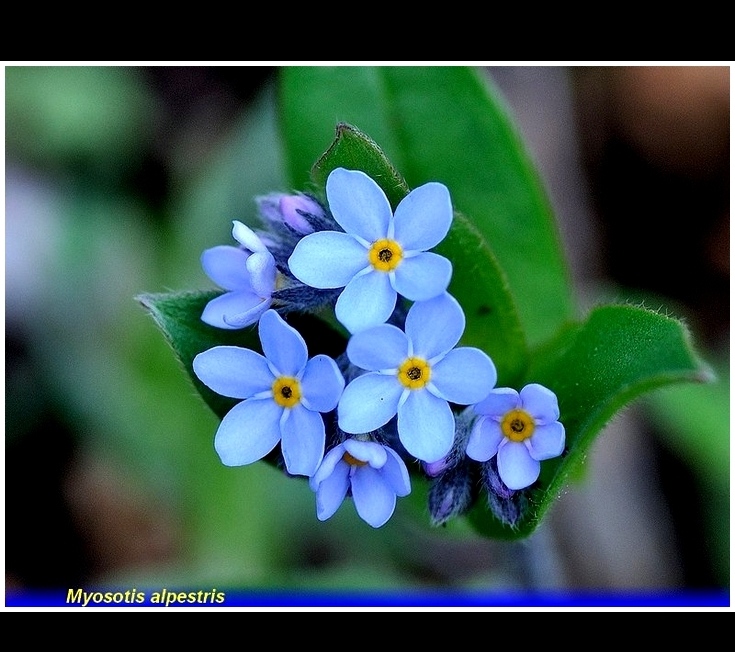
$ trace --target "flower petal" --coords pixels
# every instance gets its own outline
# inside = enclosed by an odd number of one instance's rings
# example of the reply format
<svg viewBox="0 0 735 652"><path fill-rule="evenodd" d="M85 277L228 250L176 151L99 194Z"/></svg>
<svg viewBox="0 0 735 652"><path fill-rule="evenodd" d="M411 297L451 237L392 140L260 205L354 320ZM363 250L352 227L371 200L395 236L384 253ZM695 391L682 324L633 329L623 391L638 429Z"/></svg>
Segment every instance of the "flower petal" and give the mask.
<svg viewBox="0 0 735 652"><path fill-rule="evenodd" d="M358 275L349 282L338 298L335 307L335 314L338 320L352 333L384 323L389 317L395 308L397 296L395 291L391 286L388 274L377 271L372 271Z"/></svg>
<svg viewBox="0 0 735 652"><path fill-rule="evenodd" d="M435 246L444 239L448 232L453 218L453 210L448 189L442 183L431 182L414 189L400 202L396 209L394 218L395 230L395 238L405 250L426 250Z"/></svg>
<svg viewBox="0 0 735 652"><path fill-rule="evenodd" d="M349 476L350 466L342 461L338 461L331 475L321 481L316 492L316 496L317 518L321 521L327 520L336 512L344 500L350 485Z"/></svg>
<svg viewBox="0 0 735 652"><path fill-rule="evenodd" d="M497 453L500 444L504 438L499 422L491 418L479 417L471 431L466 449L466 455L472 459L480 462L484 462L490 459Z"/></svg>
<svg viewBox="0 0 735 652"><path fill-rule="evenodd" d="M320 414L309 410L300 404L291 409L284 410L284 414L281 420L281 431L282 437L281 448L288 474L311 476L317 471L324 455L325 439L325 429L324 422Z"/></svg>
<svg viewBox="0 0 735 652"><path fill-rule="evenodd" d="M289 259L288 264L290 271L298 280L312 287L323 289L344 287L354 278L357 273L369 266L368 250L351 235L333 231L321 231L306 236L299 241Z"/></svg>
<svg viewBox="0 0 735 652"><path fill-rule="evenodd" d="M402 497L410 494L411 490L409 473L403 460L395 451L388 447L384 447L388 456L387 461L381 471L383 477L397 496Z"/></svg>
<svg viewBox="0 0 735 652"><path fill-rule="evenodd" d="M540 462L532 458L524 443L507 441L498 449L498 472L505 485L511 490L519 490L527 487L537 480L540 472Z"/></svg>
<svg viewBox="0 0 735 652"><path fill-rule="evenodd" d="M361 171L338 168L330 173L326 183L326 193L330 210L335 219L346 232L359 236L369 243L387 236L389 223L392 218L392 209L383 191L374 180Z"/></svg>
<svg viewBox="0 0 735 652"><path fill-rule="evenodd" d="M521 406L521 400L518 392L511 388L504 387L494 389L488 394L486 398L479 402L473 407L474 411L481 415L493 417L500 419L508 412Z"/></svg>
<svg viewBox="0 0 735 652"><path fill-rule="evenodd" d="M442 256L431 252L424 252L415 256L404 258L396 269L393 284L397 292L411 301L425 301L433 298L446 291L452 275L452 265L450 261Z"/></svg>
<svg viewBox="0 0 735 652"><path fill-rule="evenodd" d="M247 270L247 261L250 255L240 248L227 245L222 245L207 249L201 254L201 265L208 277L220 287L226 290L234 290L251 289L249 272Z"/></svg>
<svg viewBox="0 0 735 652"><path fill-rule="evenodd" d="M383 324L355 333L348 341L346 352L351 363L363 369L370 371L397 369L408 356L408 339L403 331L390 324Z"/></svg>
<svg viewBox="0 0 735 652"><path fill-rule="evenodd" d="M557 398L553 392L542 385L533 383L521 388L520 395L523 407L539 424L551 423L557 421L560 415Z"/></svg>
<svg viewBox="0 0 735 652"><path fill-rule="evenodd" d="M201 318L203 322L218 328L234 330L243 328L256 322L260 316L270 305L270 300L265 301L262 297L257 296L251 289L227 292L209 301L203 310Z"/></svg>
<svg viewBox="0 0 735 652"><path fill-rule="evenodd" d="M453 414L446 400L440 399L426 390L414 390L409 393L407 400L398 408L398 431L400 440L409 454L425 462L435 462L449 453L453 444L455 433L455 422Z"/></svg>
<svg viewBox="0 0 735 652"><path fill-rule="evenodd" d="M465 328L465 317L459 302L446 292L430 300L415 303L410 309L406 318L405 331L413 345L413 354L428 359L445 354L457 344Z"/></svg>
<svg viewBox="0 0 735 652"><path fill-rule="evenodd" d="M355 439L348 439L343 442L346 451L356 459L367 463L372 467L378 469L382 468L385 464L387 460L387 454L384 446L376 442L368 441L362 441Z"/></svg>
<svg viewBox="0 0 735 652"><path fill-rule="evenodd" d="M308 357L308 352L306 344L300 333L288 324L276 311L271 309L264 313L260 319L259 326L259 334L264 354L268 361L277 371L278 375L297 376L304 370Z"/></svg>
<svg viewBox="0 0 735 652"><path fill-rule="evenodd" d="M445 399L451 402L466 405L476 403L486 397L493 388L497 379L497 374L495 366L489 356L479 349L471 347L461 347L452 350L431 368L431 382Z"/></svg>
<svg viewBox="0 0 735 652"><path fill-rule="evenodd" d="M192 364L194 373L205 385L220 395L232 398L245 399L263 391L269 390L273 384L274 378L268 366L266 359L261 355L251 350L234 346L217 346L196 355Z"/></svg>
<svg viewBox="0 0 735 652"><path fill-rule="evenodd" d="M367 523L375 528L381 527L388 521L394 512L396 501L396 496L377 470L367 465L358 469L352 477L351 485L354 503L359 516Z"/></svg>
<svg viewBox="0 0 735 652"><path fill-rule="evenodd" d="M343 445L339 444L328 451L325 455L316 473L309 478L309 484L311 489L315 491L319 486L319 484L328 478L334 471L337 465L343 457L345 450Z"/></svg>
<svg viewBox="0 0 735 652"><path fill-rule="evenodd" d="M371 372L356 378L345 387L338 405L338 420L339 426L343 431L353 434L367 433L384 425L396 414L400 397L403 391L402 386L395 376Z"/></svg>
<svg viewBox="0 0 735 652"><path fill-rule="evenodd" d="M553 423L537 425L532 436L528 441L529 451L533 458L540 461L559 456L563 452L565 445L565 430L563 425L559 422L553 422Z"/></svg>
<svg viewBox="0 0 735 652"><path fill-rule="evenodd" d="M250 277L250 284L254 292L260 296L265 298L271 296L275 289L276 279L276 267L275 260L272 254L266 251L253 253L247 260L247 267Z"/></svg>
<svg viewBox="0 0 735 652"><path fill-rule="evenodd" d="M214 446L223 464L227 466L238 466L250 464L263 458L273 449L281 438L279 421L282 410L275 402L269 399L249 399L235 405L223 418L215 435Z"/></svg>
<svg viewBox="0 0 735 652"><path fill-rule="evenodd" d="M308 361L301 381L302 399L310 410L321 412L328 412L336 408L345 385L345 380L335 361L327 355L319 354Z"/></svg>
<svg viewBox="0 0 735 652"><path fill-rule="evenodd" d="M238 241L241 245L251 252L266 252L267 248L256 233L250 228L241 222L234 220L233 225L232 234L234 239Z"/></svg>

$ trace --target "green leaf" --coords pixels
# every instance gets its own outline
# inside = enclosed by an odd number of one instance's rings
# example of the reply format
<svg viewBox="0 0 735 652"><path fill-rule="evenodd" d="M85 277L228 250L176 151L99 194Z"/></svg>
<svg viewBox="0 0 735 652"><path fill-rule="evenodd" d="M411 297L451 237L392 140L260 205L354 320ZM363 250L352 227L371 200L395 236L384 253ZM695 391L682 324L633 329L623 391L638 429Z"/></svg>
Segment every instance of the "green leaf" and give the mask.
<svg viewBox="0 0 735 652"><path fill-rule="evenodd" d="M566 429L566 454L562 457L542 462L542 471L537 485L526 492L531 505L514 529L503 525L488 512L483 497L470 514L470 521L484 534L495 537L516 538L528 536L536 527L553 502L561 493L573 472L584 460L596 438L610 419L627 404L648 391L679 382L703 382L711 380L711 373L696 356L691 346L688 333L681 322L646 309L625 305L609 305L595 308L583 323L565 330L557 340L535 353L526 381L543 384L556 393L559 400L560 420Z"/></svg>
<svg viewBox="0 0 735 652"><path fill-rule="evenodd" d="M217 329L201 321L201 315L207 303L223 292L217 290L173 293L144 294L137 297L142 306L148 310L168 342L198 391L207 404L220 419L238 402L217 394L204 385L193 372L192 363L197 354L218 345L233 345L258 350L260 345L255 328L237 330Z"/></svg>
<svg viewBox="0 0 735 652"><path fill-rule="evenodd" d="M455 213L449 234L435 250L453 262L453 272L449 292L459 301L465 312L467 323L461 343L466 346L476 346L490 355L503 382L512 383L525 371L528 361L528 351L517 313L505 279L492 253L472 223L460 213ZM377 181L394 207L409 193L408 185L377 144L368 136L353 126L344 123L337 125L334 142L312 167L312 180L322 195L329 172L338 167L361 170Z"/></svg>
<svg viewBox="0 0 735 652"><path fill-rule="evenodd" d="M553 337L564 324L575 317L567 267L550 205L538 173L499 94L486 75L479 69L456 66L319 67L284 67L281 72L280 89L283 140L286 147L286 162L291 182L298 188L307 182L308 169L332 137L332 131L336 122L346 122L371 135L413 188L433 179L447 184L457 211L467 216L492 251L505 274L528 342L535 346Z"/></svg>

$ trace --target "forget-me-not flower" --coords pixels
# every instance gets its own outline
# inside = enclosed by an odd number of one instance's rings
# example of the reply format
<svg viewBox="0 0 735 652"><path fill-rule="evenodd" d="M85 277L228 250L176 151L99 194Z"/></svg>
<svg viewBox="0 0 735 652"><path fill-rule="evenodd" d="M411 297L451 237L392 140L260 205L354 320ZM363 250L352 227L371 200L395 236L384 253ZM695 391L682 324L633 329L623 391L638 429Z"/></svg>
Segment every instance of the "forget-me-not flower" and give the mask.
<svg viewBox="0 0 735 652"><path fill-rule="evenodd" d="M474 347L454 348L464 331L465 319L460 304L446 292L433 299L413 304L406 317L405 332L392 324L382 324L352 335L347 345L347 356L352 364L369 372L355 378L346 386L338 406L338 424L344 432L355 434L370 432L384 425L397 414L398 438L409 454L425 462L434 463L450 453L455 435L455 418L449 403L468 405L481 401L494 386L497 379L496 366L485 353Z"/></svg>
<svg viewBox="0 0 735 652"><path fill-rule="evenodd" d="M552 391L542 385L533 383L525 386L519 392L511 388L496 388L483 400L472 408L480 415L472 429L466 451L467 456L479 462L485 462L497 454L497 465L500 478L509 489L518 490L528 487L539 478L540 462L561 455L565 445L565 430L563 424L558 420L560 415L557 397Z"/></svg>
<svg viewBox="0 0 735 652"><path fill-rule="evenodd" d="M326 183L326 196L332 216L345 232L321 231L307 235L298 242L289 260L290 271L300 281L317 289L344 288L335 303L335 316L352 333L384 323L393 312L399 294L412 301L428 300L447 290L453 268L448 259L427 250L439 244L447 234L453 218L453 211L448 190L443 184L431 182L414 189L398 204L394 214L386 196L377 183L362 171L337 168L330 173Z"/></svg>
<svg viewBox="0 0 735 652"><path fill-rule="evenodd" d="M215 449L226 466L246 465L263 458L280 442L287 471L294 475L312 476L323 458L325 445L325 425L321 414L335 410L345 382L334 359L321 354L309 359L306 344L302 336L272 309L263 313L259 323L259 335L264 355L245 348L230 346L218 346L198 354L193 360L193 369L196 375L207 387L224 396L242 400L223 417L215 436Z"/></svg>
<svg viewBox="0 0 735 652"><path fill-rule="evenodd" d="M377 528L386 523L394 512L397 496L402 497L410 493L410 479L405 463L393 449L376 442L357 439L347 439L327 452L318 470L310 479L310 485L316 493L318 519L324 521L334 514L350 491L358 515L372 527Z"/></svg>
<svg viewBox="0 0 735 652"><path fill-rule="evenodd" d="M207 324L224 329L240 329L257 322L260 317L272 304L272 295L276 288L277 271L274 257L256 233L239 221L233 221L232 235L241 246L219 245L202 252L201 261L205 273L226 292L208 302L200 318Z"/></svg>

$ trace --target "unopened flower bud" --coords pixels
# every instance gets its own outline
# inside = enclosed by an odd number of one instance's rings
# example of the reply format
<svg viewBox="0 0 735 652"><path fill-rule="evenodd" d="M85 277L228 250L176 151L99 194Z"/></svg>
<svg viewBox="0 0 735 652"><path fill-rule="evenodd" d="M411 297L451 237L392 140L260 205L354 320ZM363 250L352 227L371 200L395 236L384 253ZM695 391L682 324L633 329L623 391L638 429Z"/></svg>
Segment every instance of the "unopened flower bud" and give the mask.
<svg viewBox="0 0 735 652"><path fill-rule="evenodd" d="M449 468L452 462L450 462L450 456L447 456L437 461L429 463L425 462L422 463L424 472L428 477L433 478L440 475Z"/></svg>
<svg viewBox="0 0 735 652"><path fill-rule="evenodd" d="M279 204L279 209L284 223L297 232L301 234L306 235L314 232L314 228L306 216L312 216L318 218L324 218L324 212L321 206L313 199L305 195L299 194L294 195L284 195L280 197Z"/></svg>
<svg viewBox="0 0 735 652"><path fill-rule="evenodd" d="M432 525L437 526L442 525L453 518L467 512L474 502L473 488L474 484L471 469L469 463L460 463L447 471L433 481L429 491L428 506Z"/></svg>

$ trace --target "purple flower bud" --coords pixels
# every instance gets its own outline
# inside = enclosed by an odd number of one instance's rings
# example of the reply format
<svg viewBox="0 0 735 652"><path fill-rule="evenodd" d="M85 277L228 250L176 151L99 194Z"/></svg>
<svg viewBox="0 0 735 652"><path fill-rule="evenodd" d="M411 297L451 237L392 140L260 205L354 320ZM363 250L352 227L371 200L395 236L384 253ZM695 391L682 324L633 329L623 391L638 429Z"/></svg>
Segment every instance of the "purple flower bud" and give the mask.
<svg viewBox="0 0 735 652"><path fill-rule="evenodd" d="M428 505L432 525L437 526L442 525L453 518L467 512L475 501L474 480L469 464L461 463L434 480L429 490Z"/></svg>
<svg viewBox="0 0 735 652"><path fill-rule="evenodd" d="M284 195L280 197L279 204L279 209L284 223L299 233L304 235L313 233L315 229L303 215L312 215L316 217L324 217L324 212L321 206L313 199L305 195L298 194L296 195Z"/></svg>
<svg viewBox="0 0 735 652"><path fill-rule="evenodd" d="M446 470L450 465L450 455L430 463L424 462L422 463L424 471L428 477L434 478L438 476Z"/></svg>

